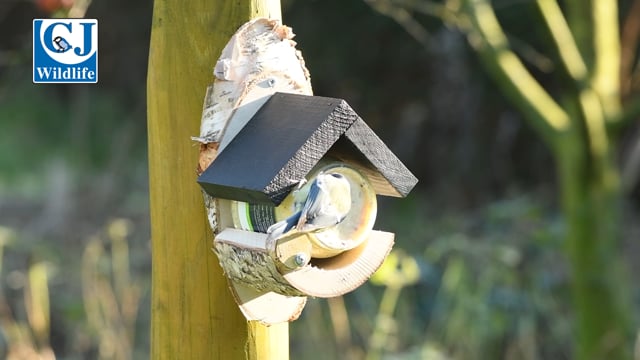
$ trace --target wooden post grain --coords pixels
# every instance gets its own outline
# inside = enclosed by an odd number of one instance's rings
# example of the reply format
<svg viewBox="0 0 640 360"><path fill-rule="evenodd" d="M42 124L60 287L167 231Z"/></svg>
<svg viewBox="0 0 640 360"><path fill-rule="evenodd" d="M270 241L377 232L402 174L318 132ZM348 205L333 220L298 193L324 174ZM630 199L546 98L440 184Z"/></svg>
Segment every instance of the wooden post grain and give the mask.
<svg viewBox="0 0 640 360"><path fill-rule="evenodd" d="M222 49L237 28L253 17L281 18L279 1L265 0L232 1L228 0L156 0L154 4L147 88L150 196L152 244L151 359L288 359L288 328L286 323L267 328L259 324L247 324L229 292L226 280L211 249L213 237L205 216L202 195L196 181L195 169L198 157L198 149L189 138L198 134L204 94L207 86L212 80L212 68Z"/></svg>

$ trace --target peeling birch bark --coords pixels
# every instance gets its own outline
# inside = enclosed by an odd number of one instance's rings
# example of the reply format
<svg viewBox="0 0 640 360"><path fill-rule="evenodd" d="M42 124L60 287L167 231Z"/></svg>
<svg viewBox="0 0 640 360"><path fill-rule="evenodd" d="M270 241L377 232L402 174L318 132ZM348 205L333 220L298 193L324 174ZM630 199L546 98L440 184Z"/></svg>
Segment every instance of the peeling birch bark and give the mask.
<svg viewBox="0 0 640 360"><path fill-rule="evenodd" d="M210 163L220 149L213 144L228 143L239 129L231 134L226 134L230 120L243 105L253 104L250 110L242 114L243 126L271 94L278 92L294 93L306 95L313 95L309 73L305 66L301 53L295 47L294 35L291 28L280 24L277 20L260 18L244 24L231 39L224 49L214 68L215 81L207 90L203 108L200 135L192 139L206 146L202 151L198 170L200 174Z"/></svg>
<svg viewBox="0 0 640 360"><path fill-rule="evenodd" d="M251 117L274 92L295 93L305 95L313 95L309 72L306 67L300 51L295 48L296 44L292 39L295 35L290 28L274 20L259 18L242 25L233 36L223 50L214 68L214 82L206 89L201 122L200 135L191 139L200 143L200 152L197 170L198 175L202 173ZM219 225L217 220L216 203L213 198L203 192L209 223L215 234L219 231ZM230 123L234 123L229 130Z"/></svg>
<svg viewBox="0 0 640 360"><path fill-rule="evenodd" d="M197 173L201 174L272 94L279 92L312 95L310 77L301 54L295 47L294 34L290 28L281 24L276 20L259 18L242 25L233 36L223 50L214 68L214 82L206 89L201 122L200 135L191 139L200 143L200 151ZM269 291L263 292L242 283L235 283L230 279L231 290L247 320L257 320L267 324L296 320L306 303L306 296L289 296ZM229 212L221 212L220 201L203 192L204 201L208 219L213 232L217 234L226 227L234 227ZM237 261L233 256L227 257L224 253L231 248L223 245L219 246L213 245L223 268L231 269L222 263ZM289 295L300 295L300 292L290 288Z"/></svg>

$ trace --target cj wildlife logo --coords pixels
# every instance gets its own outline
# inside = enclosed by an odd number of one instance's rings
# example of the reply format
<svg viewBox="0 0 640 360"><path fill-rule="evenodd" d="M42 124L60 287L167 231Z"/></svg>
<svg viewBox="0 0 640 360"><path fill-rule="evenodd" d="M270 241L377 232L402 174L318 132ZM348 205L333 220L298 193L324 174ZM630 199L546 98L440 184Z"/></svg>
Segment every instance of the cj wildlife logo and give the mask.
<svg viewBox="0 0 640 360"><path fill-rule="evenodd" d="M96 19L33 19L33 83L98 83L97 59L98 38L97 40L98 24Z"/></svg>

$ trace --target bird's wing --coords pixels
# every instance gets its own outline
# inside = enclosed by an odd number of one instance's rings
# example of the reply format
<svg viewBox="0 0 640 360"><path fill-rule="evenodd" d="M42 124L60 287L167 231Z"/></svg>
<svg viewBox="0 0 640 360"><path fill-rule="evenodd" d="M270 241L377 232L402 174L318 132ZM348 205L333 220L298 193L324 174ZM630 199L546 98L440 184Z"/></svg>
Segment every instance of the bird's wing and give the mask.
<svg viewBox="0 0 640 360"><path fill-rule="evenodd" d="M267 233L270 238L278 238L284 234L290 231L298 222L301 214L300 212L296 212L288 218L276 223L272 225L267 229Z"/></svg>
<svg viewBox="0 0 640 360"><path fill-rule="evenodd" d="M303 231L307 231L330 226L337 224L340 220L330 214L323 213L328 209L322 209L323 205L329 202L328 196L330 196L326 189L319 185L317 181L314 181L310 187L308 196L302 209L300 218L296 229Z"/></svg>
<svg viewBox="0 0 640 360"><path fill-rule="evenodd" d="M316 216L320 209L321 196L323 196L323 192L317 182L318 181L313 181L310 186L305 202L301 211L300 210L301 215L298 222L297 227L299 230L312 218Z"/></svg>

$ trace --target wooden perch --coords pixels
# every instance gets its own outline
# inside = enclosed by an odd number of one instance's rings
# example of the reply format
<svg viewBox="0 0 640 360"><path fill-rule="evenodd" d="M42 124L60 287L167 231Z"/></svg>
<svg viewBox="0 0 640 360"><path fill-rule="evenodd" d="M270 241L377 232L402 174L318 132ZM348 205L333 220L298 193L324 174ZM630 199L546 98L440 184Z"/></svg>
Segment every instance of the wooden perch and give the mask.
<svg viewBox="0 0 640 360"><path fill-rule="evenodd" d="M281 274L279 260L284 262L291 256L271 257L269 254L277 250L267 248L266 234L257 233L234 229L226 229L216 236L215 249L221 260L221 264L227 276L232 280L259 293L275 292L283 295L298 296L335 297L354 290L369 278L382 263L392 248L394 235L390 233L375 231L371 232L368 239L359 246L336 256L324 259L314 259L308 264ZM240 307L246 307L245 312L261 313L250 304L245 302Z"/></svg>

